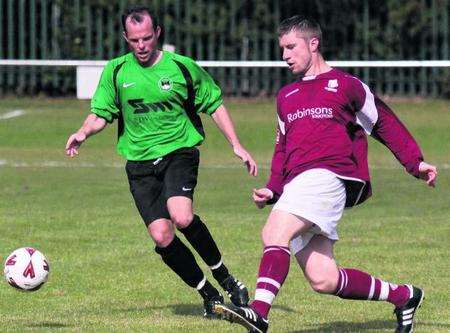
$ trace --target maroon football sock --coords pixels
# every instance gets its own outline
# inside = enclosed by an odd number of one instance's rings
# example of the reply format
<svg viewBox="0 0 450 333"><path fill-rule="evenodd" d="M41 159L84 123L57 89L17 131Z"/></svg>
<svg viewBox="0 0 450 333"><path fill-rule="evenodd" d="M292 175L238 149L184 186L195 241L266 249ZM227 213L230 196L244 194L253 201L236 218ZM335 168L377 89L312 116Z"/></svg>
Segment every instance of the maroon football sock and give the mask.
<svg viewBox="0 0 450 333"><path fill-rule="evenodd" d="M344 299L365 300L377 300L390 302L397 307L404 305L410 296L410 288L406 285L396 285L374 277L357 269L339 268L339 277L337 290L335 294L337 296Z"/></svg>
<svg viewBox="0 0 450 333"><path fill-rule="evenodd" d="M273 301L285 280L289 272L290 256L290 252L288 247L278 246L268 246L264 248L264 252L260 264L255 294L255 300L251 303L250 307L263 317L267 318L269 312Z"/></svg>

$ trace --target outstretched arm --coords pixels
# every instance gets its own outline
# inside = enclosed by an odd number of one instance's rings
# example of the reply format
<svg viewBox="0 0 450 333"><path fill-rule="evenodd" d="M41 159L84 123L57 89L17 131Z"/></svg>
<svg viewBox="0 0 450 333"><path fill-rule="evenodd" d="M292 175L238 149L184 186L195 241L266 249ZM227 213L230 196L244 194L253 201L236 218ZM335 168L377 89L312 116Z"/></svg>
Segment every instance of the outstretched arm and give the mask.
<svg viewBox="0 0 450 333"><path fill-rule="evenodd" d="M105 128L107 123L106 120L92 113L88 115L80 129L69 137L66 144L65 150L67 155L71 157L78 155L78 149L85 140L90 136L99 132Z"/></svg>
<svg viewBox="0 0 450 333"><path fill-rule="evenodd" d="M234 125L228 112L223 104L217 108L217 109L212 115L213 120L224 135L233 148L234 153L246 164L249 174L256 176L257 174L257 166L251 155L246 151L240 143L235 130Z"/></svg>
<svg viewBox="0 0 450 333"><path fill-rule="evenodd" d="M416 177L425 180L429 186L434 187L437 175L436 167L425 162L419 146L411 134L394 113L380 98L373 94L368 86L358 80L353 80L350 89L348 89L351 99L356 110L356 119L358 124L363 128L366 133L385 145L405 168L407 172Z"/></svg>
<svg viewBox="0 0 450 333"><path fill-rule="evenodd" d="M387 146L409 173L418 178L425 180L428 185L434 187L437 175L437 170L435 166L424 162L422 154L418 145L412 136L406 128L387 105L375 96L375 103L378 113L378 119L373 129L372 136L382 143Z"/></svg>

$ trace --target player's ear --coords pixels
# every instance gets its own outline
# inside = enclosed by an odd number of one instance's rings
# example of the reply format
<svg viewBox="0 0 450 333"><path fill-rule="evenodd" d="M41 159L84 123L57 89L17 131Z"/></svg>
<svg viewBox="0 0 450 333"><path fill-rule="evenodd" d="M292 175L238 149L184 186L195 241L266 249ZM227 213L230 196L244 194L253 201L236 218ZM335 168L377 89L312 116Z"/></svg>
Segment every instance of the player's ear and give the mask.
<svg viewBox="0 0 450 333"><path fill-rule="evenodd" d="M128 40L127 36L126 31L123 31L122 34L124 39L128 42Z"/></svg>
<svg viewBox="0 0 450 333"><path fill-rule="evenodd" d="M309 42L311 52L318 52L319 50L320 42L318 38L314 37L312 37Z"/></svg>
<svg viewBox="0 0 450 333"><path fill-rule="evenodd" d="M157 26L155 32L157 40L158 39L159 39L161 31L161 30L160 26Z"/></svg>

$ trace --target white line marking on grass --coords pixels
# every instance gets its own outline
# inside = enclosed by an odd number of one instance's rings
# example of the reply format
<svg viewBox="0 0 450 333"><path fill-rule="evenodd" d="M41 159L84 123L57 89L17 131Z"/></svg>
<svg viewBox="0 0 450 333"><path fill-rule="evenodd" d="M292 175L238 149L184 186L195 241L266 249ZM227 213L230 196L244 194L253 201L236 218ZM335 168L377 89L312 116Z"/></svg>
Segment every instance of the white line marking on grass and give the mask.
<svg viewBox="0 0 450 333"><path fill-rule="evenodd" d="M90 162L75 163L60 161L45 161L33 163L30 163L18 161L10 161L2 159L0 162L0 167L16 167L27 168L31 167L44 168L103 168L124 168L125 163L88 163ZM239 169L244 167L238 163L236 164L217 164L200 166L201 168L208 169ZM393 170L402 169L402 166L373 166L369 168L372 170ZM442 170L446 170L450 169L450 163L437 164L437 168ZM261 165L257 167L262 170L266 170L270 169L270 165Z"/></svg>
<svg viewBox="0 0 450 333"><path fill-rule="evenodd" d="M31 168L35 167L40 168L82 168L111 167L116 168L123 167L123 165L118 163L108 164L83 163L76 163L78 164L68 162L58 161L46 161L34 163L29 163L25 162L15 161L0 160L0 167L4 166L8 167L23 168Z"/></svg>
<svg viewBox="0 0 450 333"><path fill-rule="evenodd" d="M79 163L75 163L60 161L46 161L31 163L24 162L20 161L16 161L0 160L0 167L9 167L28 168L32 167L43 168L51 168L55 167L66 168L95 168L99 167L103 168L107 167L114 168L124 168L126 163L91 163L85 162ZM211 165L201 166L202 168L211 169L239 169L244 167L239 164L234 165L232 164L220 164L216 165ZM260 169L269 169L269 166L259 166Z"/></svg>
<svg viewBox="0 0 450 333"><path fill-rule="evenodd" d="M13 118L21 116L25 114L26 112L24 110L20 109L16 110L14 110L0 115L0 120L10 119Z"/></svg>

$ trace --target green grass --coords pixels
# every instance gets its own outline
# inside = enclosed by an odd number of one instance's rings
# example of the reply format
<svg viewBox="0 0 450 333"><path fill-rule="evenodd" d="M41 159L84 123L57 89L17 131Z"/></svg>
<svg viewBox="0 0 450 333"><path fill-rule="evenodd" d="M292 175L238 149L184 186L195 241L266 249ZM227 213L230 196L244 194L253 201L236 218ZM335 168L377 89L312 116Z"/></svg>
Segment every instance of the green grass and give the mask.
<svg viewBox="0 0 450 333"><path fill-rule="evenodd" d="M0 283L0 331L60 332L244 332L240 328L221 321L203 320L201 302L196 292L184 286L163 264L155 253L130 196L121 158L115 154L115 124L87 142L76 159L65 158L63 149L68 135L79 127L89 107L88 103L70 99L6 99L0 104L0 115L15 109L26 110L25 116L0 121L0 258L4 259L13 249L23 246L35 246L47 256L51 265L50 281L37 293L21 293L8 286L6 282ZM450 102L426 100L418 102L393 103L393 107L420 143L427 159L440 166L438 188L431 189L405 173L384 147L372 140L370 144L370 159L374 189L374 197L360 207L347 211L340 225L340 240L335 249L340 265L360 268L391 282L412 282L426 289L426 300L418 315L417 332L450 332L450 224ZM195 210L204 218L222 250L225 261L234 273L253 291L261 252L260 230L269 211L255 209L250 198L251 188L265 184L274 140L275 118L272 101L243 101L227 102L242 141L260 164L260 175L255 179L248 176L210 119L204 119L208 139L202 147L200 177L195 199ZM271 332L392 332L395 324L391 306L385 303L348 301L312 293L297 265L292 261L290 274L277 299L270 316Z"/></svg>

